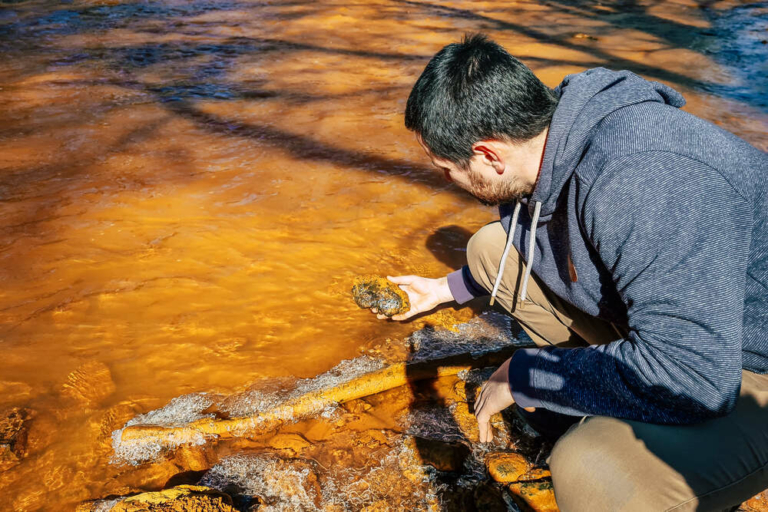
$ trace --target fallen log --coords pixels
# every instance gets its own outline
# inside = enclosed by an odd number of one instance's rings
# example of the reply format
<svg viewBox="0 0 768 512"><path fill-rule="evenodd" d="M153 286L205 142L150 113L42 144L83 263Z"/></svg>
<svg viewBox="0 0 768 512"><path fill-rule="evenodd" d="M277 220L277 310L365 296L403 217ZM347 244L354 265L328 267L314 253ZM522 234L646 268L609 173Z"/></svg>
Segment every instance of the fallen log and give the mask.
<svg viewBox="0 0 768 512"><path fill-rule="evenodd" d="M157 444L171 448L190 443L199 443L201 436L215 436L221 439L259 435L276 429L288 422L316 415L331 404L339 404L390 390L417 381L455 375L462 371L500 365L515 352L516 347L511 346L476 356L466 353L449 356L438 359L396 363L389 366L354 378L329 388L312 391L287 401L268 410L251 416L226 419L206 418L178 427L165 427L153 425L131 425L123 430L121 437L123 443L139 442Z"/></svg>

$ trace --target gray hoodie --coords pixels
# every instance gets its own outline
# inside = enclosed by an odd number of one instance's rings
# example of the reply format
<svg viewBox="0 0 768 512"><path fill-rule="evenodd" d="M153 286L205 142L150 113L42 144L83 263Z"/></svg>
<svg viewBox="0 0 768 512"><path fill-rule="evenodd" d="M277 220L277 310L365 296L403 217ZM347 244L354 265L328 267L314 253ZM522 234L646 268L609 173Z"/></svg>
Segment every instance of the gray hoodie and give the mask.
<svg viewBox="0 0 768 512"><path fill-rule="evenodd" d="M679 110L685 103L680 94L661 83L645 81L633 73L599 68L566 77L556 90L561 98L549 130L540 176L531 197L524 199L510 239L534 273L553 293L588 314L612 322L629 335L608 345L566 349L549 347L517 351L510 365L510 383L516 403L574 415L599 415L666 424L687 424L726 414L734 407L740 388L742 368L764 374L768 369L768 155L715 125ZM466 267L449 276L449 286L459 303L491 291L481 289ZM502 224L509 234L515 204L500 206ZM529 232L537 212L533 238ZM569 258L576 274L569 273Z"/></svg>

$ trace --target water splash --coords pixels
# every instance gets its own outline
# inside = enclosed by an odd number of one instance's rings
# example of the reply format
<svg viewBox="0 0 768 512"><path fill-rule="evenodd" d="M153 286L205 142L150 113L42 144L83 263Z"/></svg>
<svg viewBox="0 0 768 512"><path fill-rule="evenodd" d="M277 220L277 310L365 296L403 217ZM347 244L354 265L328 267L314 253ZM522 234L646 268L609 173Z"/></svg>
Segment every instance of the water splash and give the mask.
<svg viewBox="0 0 768 512"><path fill-rule="evenodd" d="M407 345L411 351L410 361L418 361L441 358L459 354L469 353L475 356L501 349L510 345L519 346L529 346L532 342L523 332L513 333L513 323L509 316L491 311L487 311L470 321L456 326L456 331L427 327L415 332L405 340Z"/></svg>
<svg viewBox="0 0 768 512"><path fill-rule="evenodd" d="M136 466L145 462L159 459L164 452L185 443L189 442L188 438L176 443L160 443L156 441L135 442L125 443L121 441L124 428L135 425L154 425L166 427L178 427L205 418L213 418L213 414L202 413L214 404L216 396L203 393L198 393L177 397L164 407L138 416L128 421L124 427L112 433L112 444L114 451L114 462L124 461ZM201 434L193 439L191 445L202 445L207 441L206 436Z"/></svg>
<svg viewBox="0 0 768 512"><path fill-rule="evenodd" d="M416 455L401 439L382 457L378 457L365 467L325 469L315 462L304 459L282 459L271 454L239 455L225 459L211 469L199 483L231 495L236 501L247 507L259 502L259 511L271 512L328 510L337 511L357 511L369 506L386 504L388 509L396 500L400 510L437 510L438 495L443 486L440 482L438 472L430 466L419 464Z"/></svg>
<svg viewBox="0 0 768 512"><path fill-rule="evenodd" d="M307 461L296 461L284 460L272 455L267 454L258 456L237 455L223 460L209 471L199 483L237 497L246 505L253 503L260 503L259 510L266 512L312 511L317 510L321 497L313 464Z"/></svg>

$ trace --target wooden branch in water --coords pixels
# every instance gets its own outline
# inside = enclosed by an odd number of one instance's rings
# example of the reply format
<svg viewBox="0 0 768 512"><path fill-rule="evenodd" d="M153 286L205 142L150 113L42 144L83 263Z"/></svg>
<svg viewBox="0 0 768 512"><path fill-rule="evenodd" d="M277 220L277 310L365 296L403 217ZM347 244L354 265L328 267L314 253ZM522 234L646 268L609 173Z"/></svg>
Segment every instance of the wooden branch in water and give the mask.
<svg viewBox="0 0 768 512"><path fill-rule="evenodd" d="M151 425L136 425L126 427L122 433L121 442L143 442L158 443L164 446L177 446L198 441L201 435L217 436L221 438L243 437L262 434L278 428L289 421L305 418L319 413L329 405L342 403L390 390L417 381L453 375L465 370L500 365L515 352L516 347L511 346L475 357L467 353L431 360L396 363L382 369L359 376L330 388L311 391L268 410L251 416L226 419L205 418L181 427L163 427Z"/></svg>

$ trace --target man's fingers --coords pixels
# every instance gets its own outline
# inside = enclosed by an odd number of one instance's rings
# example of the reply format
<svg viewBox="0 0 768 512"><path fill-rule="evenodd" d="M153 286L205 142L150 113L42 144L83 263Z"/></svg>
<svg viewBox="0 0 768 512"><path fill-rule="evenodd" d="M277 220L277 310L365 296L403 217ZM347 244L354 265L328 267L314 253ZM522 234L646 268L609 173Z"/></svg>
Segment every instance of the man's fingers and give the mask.
<svg viewBox="0 0 768 512"><path fill-rule="evenodd" d="M487 386L482 386L478 392L476 397L475 398L475 403L478 404L482 401L484 401L483 399L486 394Z"/></svg>
<svg viewBox="0 0 768 512"><path fill-rule="evenodd" d="M478 419L479 440L482 444L489 441L493 438L490 432L490 424L489 419Z"/></svg>
<svg viewBox="0 0 768 512"><path fill-rule="evenodd" d="M491 394L489 387L489 383L482 386L475 400L475 409L476 413L484 408Z"/></svg>
<svg viewBox="0 0 768 512"><path fill-rule="evenodd" d="M487 398L481 395L475 401L474 408L476 417L477 416L483 411L483 410L486 404Z"/></svg>
<svg viewBox="0 0 768 512"><path fill-rule="evenodd" d="M377 319L382 320L387 318L386 316L381 314L377 314Z"/></svg>
<svg viewBox="0 0 768 512"><path fill-rule="evenodd" d="M409 275L405 276L387 276L388 280L396 284L400 284L405 285L411 284L418 276Z"/></svg>
<svg viewBox="0 0 768 512"><path fill-rule="evenodd" d="M418 313L418 311L413 308L410 309L410 310L404 313L398 315L394 315L391 319L398 321L406 320L410 318Z"/></svg>

